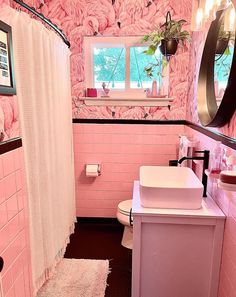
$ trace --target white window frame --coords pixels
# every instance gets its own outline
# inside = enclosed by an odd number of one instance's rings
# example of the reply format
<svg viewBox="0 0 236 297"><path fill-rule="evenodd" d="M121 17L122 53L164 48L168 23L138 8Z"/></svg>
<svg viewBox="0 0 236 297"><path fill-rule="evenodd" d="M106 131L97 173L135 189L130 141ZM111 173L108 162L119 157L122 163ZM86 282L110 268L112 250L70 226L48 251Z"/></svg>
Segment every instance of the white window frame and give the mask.
<svg viewBox="0 0 236 297"><path fill-rule="evenodd" d="M110 97L115 98L122 96L127 98L135 96L140 96L145 97L144 90L146 89L138 88L130 88L130 47L139 46L145 46L141 41L144 36L121 36L117 37L89 36L84 36L84 52L85 64L84 68L85 72L85 84L86 88L94 88L93 59L93 47L121 47L125 48L126 52L125 58L126 60L126 69L125 78L126 76L125 85L125 89L111 89L109 95ZM167 65L163 71L162 86L163 94L168 96L169 80L169 65ZM102 86L97 90L102 91Z"/></svg>

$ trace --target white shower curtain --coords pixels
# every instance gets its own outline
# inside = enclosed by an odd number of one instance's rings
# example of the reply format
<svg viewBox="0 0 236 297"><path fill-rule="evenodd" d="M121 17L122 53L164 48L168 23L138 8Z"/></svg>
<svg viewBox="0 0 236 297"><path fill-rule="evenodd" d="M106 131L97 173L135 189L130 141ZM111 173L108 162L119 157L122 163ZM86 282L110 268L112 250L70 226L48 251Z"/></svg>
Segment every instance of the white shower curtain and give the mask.
<svg viewBox="0 0 236 297"><path fill-rule="evenodd" d="M17 94L19 107L26 171L30 217L30 233L34 291L36 292L43 283L51 274L56 263L62 258L71 233L73 229L75 218L74 177L72 139L72 116L69 60L70 52L68 48L54 32L47 29L40 22L29 17L26 13L17 11L5 6L0 13L1 19L12 26Z"/></svg>

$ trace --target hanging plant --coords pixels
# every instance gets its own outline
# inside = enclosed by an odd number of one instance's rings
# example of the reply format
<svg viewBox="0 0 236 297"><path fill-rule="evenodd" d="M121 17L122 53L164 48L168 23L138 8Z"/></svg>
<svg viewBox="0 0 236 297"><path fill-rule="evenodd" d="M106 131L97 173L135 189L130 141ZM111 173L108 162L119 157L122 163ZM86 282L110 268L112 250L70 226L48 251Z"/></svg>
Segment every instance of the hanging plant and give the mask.
<svg viewBox="0 0 236 297"><path fill-rule="evenodd" d="M230 41L233 41L234 43L234 35L229 31L224 31L224 24L222 24L220 28L219 33L217 39L216 47L215 52L216 55L224 55L222 54L228 55L229 53L229 45Z"/></svg>
<svg viewBox="0 0 236 297"><path fill-rule="evenodd" d="M179 43L183 43L190 40L190 35L188 31L182 29L182 26L187 22L182 19L177 21L171 19L171 15L168 10L166 17L166 22L150 33L143 37L142 41L149 44L148 49L144 53L148 55L154 55L159 47L162 54L169 60L170 56L175 54ZM152 68L151 71L152 73Z"/></svg>

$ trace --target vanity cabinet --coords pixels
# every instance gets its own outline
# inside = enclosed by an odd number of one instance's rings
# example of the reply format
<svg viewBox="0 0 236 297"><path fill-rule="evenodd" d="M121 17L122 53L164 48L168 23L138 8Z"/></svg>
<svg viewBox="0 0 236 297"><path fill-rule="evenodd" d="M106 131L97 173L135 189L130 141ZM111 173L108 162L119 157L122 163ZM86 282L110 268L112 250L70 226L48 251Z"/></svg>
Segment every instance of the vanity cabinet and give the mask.
<svg viewBox="0 0 236 297"><path fill-rule="evenodd" d="M224 225L225 216L211 198L205 198L202 203L202 208L198 210L164 209L144 208L140 205L139 186L139 181L134 182L132 214L133 212L133 233L132 278L132 297L217 297L222 246Z"/></svg>

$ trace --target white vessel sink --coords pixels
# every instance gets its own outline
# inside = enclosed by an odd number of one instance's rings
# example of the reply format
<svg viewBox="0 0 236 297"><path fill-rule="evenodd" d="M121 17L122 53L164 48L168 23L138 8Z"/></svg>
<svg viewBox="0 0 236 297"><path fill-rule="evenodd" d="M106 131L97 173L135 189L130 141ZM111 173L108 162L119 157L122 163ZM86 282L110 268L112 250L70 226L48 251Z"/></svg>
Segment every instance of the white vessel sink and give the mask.
<svg viewBox="0 0 236 297"><path fill-rule="evenodd" d="M159 208L165 208L188 209L197 209L201 208L201 204L203 193L203 185L193 171L189 168L185 167L151 166L140 166L140 198L142 207Z"/></svg>

